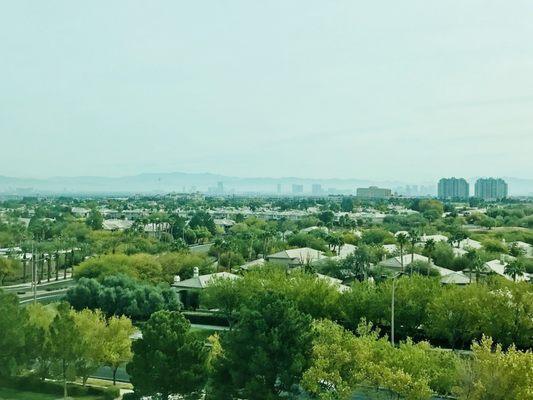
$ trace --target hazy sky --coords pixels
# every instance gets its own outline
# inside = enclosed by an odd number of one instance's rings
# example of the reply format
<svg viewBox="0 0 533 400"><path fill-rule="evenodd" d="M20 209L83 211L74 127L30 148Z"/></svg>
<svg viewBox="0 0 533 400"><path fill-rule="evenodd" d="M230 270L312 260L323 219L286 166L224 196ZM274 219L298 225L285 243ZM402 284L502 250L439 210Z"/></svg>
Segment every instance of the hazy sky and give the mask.
<svg viewBox="0 0 533 400"><path fill-rule="evenodd" d="M0 175L34 177L61 175L94 175L115 176L149 172L211 172L239 176L279 176L363 178L419 181L454 175L469 176L488 175L533 178L533 2L529 0L425 0L381 1L331 0L93 1L15 1L3 1L0 7Z"/></svg>

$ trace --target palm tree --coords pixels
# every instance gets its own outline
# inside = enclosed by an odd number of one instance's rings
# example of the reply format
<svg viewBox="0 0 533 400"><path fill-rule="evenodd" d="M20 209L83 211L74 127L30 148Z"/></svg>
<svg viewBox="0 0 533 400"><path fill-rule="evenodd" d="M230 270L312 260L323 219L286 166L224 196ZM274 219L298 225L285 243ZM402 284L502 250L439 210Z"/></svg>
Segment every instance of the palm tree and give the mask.
<svg viewBox="0 0 533 400"><path fill-rule="evenodd" d="M451 231L449 241L452 245L455 243L457 244L456 248L459 248L462 241L468 238L468 236L464 230L460 228L456 227Z"/></svg>
<svg viewBox="0 0 533 400"><path fill-rule="evenodd" d="M415 262L414 261L414 259L415 247L418 242L420 238L420 236L417 231L413 230L412 229L409 233L409 240L411 247L411 263Z"/></svg>
<svg viewBox="0 0 533 400"><path fill-rule="evenodd" d="M28 260L27 259L27 255L26 251L23 250L22 264L23 266L23 275L22 280L24 284L26 282L27 272L27 264Z"/></svg>
<svg viewBox="0 0 533 400"><path fill-rule="evenodd" d="M50 282L51 278L51 267L52 257L50 253L48 253L46 254L47 272L47 282Z"/></svg>
<svg viewBox="0 0 533 400"><path fill-rule="evenodd" d="M255 237L255 233L248 231L242 234L242 237L245 242L247 242L247 260L252 260L253 248L254 241Z"/></svg>
<svg viewBox="0 0 533 400"><path fill-rule="evenodd" d="M341 263L341 268L349 270L354 274L357 279L361 281L366 279L368 275L371 260L368 246L362 245L357 248L353 253L348 255Z"/></svg>
<svg viewBox="0 0 533 400"><path fill-rule="evenodd" d="M337 255L340 255L340 251L342 246L344 246L345 242L343 237L340 235L336 235L333 237L333 241L334 251L336 251Z"/></svg>
<svg viewBox="0 0 533 400"><path fill-rule="evenodd" d="M271 246L271 241L275 234L275 232L271 229L267 228L264 232L263 230L259 235L259 239L261 240L262 247L261 245L263 258L269 253Z"/></svg>
<svg viewBox="0 0 533 400"><path fill-rule="evenodd" d="M434 239L431 238L427 240L424 245L424 250L425 250L430 262L432 262L432 256L434 251L436 247L436 243Z"/></svg>
<svg viewBox="0 0 533 400"><path fill-rule="evenodd" d="M425 242L424 247L425 250L427 255L428 255L429 262L431 265L432 261L432 256L434 251L436 247L436 243L434 239L430 238ZM429 267L428 269L428 276L429 274Z"/></svg>
<svg viewBox="0 0 533 400"><path fill-rule="evenodd" d="M408 237L405 233L401 233L396 236L396 238L397 242L400 248L400 259L402 271L404 270L403 252L404 248L408 241Z"/></svg>
<svg viewBox="0 0 533 400"><path fill-rule="evenodd" d="M474 273L476 278L476 282L480 282L479 281L480 276L485 270L483 266L483 261L480 257L475 249L471 249L467 251L466 258L470 261L469 272L469 278L471 281L472 275L472 273Z"/></svg>
<svg viewBox="0 0 533 400"><path fill-rule="evenodd" d="M525 271L525 266L521 259L516 259L510 262L505 266L504 273L512 277L515 283L518 276L523 276L523 275Z"/></svg>
<svg viewBox="0 0 533 400"><path fill-rule="evenodd" d="M55 280L58 281L59 279L60 257L60 252L59 254L60 249L60 245L58 245L55 250Z"/></svg>

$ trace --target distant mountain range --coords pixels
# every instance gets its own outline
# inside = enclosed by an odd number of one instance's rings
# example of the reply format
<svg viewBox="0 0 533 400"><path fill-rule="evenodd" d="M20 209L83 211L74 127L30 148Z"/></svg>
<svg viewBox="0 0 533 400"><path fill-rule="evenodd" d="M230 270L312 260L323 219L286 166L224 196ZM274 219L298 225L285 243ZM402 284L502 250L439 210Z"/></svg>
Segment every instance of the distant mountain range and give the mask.
<svg viewBox="0 0 533 400"><path fill-rule="evenodd" d="M327 194L329 189L333 191L354 193L355 189L359 187L367 187L372 185L393 189L414 184L398 181L378 181L363 179L315 179L291 177L275 178L266 177L262 178L247 178L227 176L208 173L189 173L176 172L172 173L146 173L137 175L120 177L95 177L91 176L69 177L55 177L43 179L6 177L0 175L0 194L16 194L20 195L39 194L62 194L66 195L83 194L148 194L197 191L206 192L210 191L214 193L221 192L217 188L221 182L225 193L277 193L279 184L282 193L290 193L293 185L304 185L304 194L311 193L311 185L321 185L322 190ZM503 178L508 182L510 195L533 195L533 179L508 178ZM436 182L429 185L436 186Z"/></svg>

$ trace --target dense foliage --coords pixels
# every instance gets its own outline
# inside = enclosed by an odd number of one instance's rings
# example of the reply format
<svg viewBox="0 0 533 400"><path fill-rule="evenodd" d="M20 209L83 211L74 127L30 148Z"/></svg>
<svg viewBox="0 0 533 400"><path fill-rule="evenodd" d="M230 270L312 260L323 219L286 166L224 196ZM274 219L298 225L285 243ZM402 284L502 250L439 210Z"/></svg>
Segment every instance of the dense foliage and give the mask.
<svg viewBox="0 0 533 400"><path fill-rule="evenodd" d="M0 285L19 284L6 289L17 294L26 306L21 308L16 295L0 293L0 385L28 379L63 385L77 380L83 384L99 366L110 366L115 376L119 367L128 363L136 398L146 396L224 399L277 399L298 396L328 400L350 399L355 391L368 390L398 399L427 399L434 395L452 395L461 400L503 399L520 400L533 398L533 285L523 282L533 270L533 205L515 200L487 203L473 199L462 203L423 199L363 200L353 196L304 198L253 198L168 195L164 196L120 198L29 198L0 201ZM320 251L318 259L289 267L264 262L269 255L283 250L305 247ZM191 278L197 269L200 275L224 271L239 275L236 279L202 277L204 287L182 293L187 312L182 315L178 294L168 284ZM69 303L29 304L29 281L34 274L38 296L64 296ZM443 285L440 276L448 270L459 271L473 282L465 286ZM205 340L210 331L194 329L186 319L229 326ZM141 326L142 336L131 347L132 319ZM385 264L400 255L402 276L390 277L399 270ZM391 345L393 286L395 311L395 343ZM502 271L489 270L490 262Z"/></svg>
<svg viewBox="0 0 533 400"><path fill-rule="evenodd" d="M62 382L65 398L67 394L67 382L80 378L84 384L90 375L102 366L110 366L115 374L117 368L131 359L131 336L134 331L131 321L123 316L116 316L106 319L100 311L83 310L79 312L73 310L68 303L58 303L46 306L37 303L24 308L19 307L16 296L0 292L0 357L0 378L7 379L23 374L29 374L41 380L54 378Z"/></svg>
<svg viewBox="0 0 533 400"><path fill-rule="evenodd" d="M136 320L148 319L154 313L161 310L178 310L181 306L175 291L163 284L156 286L144 283L140 283L125 275L116 275L105 277L101 283L95 279L81 278L76 285L67 291L66 299L76 310L91 309L101 309L107 316L118 315L125 315Z"/></svg>

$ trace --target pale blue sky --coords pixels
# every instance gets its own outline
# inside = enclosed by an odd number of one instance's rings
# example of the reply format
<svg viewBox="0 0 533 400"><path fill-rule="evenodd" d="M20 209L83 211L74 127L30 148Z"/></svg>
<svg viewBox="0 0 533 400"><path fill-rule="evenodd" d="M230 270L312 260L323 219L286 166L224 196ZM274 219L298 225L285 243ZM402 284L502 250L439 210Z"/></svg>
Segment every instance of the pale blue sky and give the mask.
<svg viewBox="0 0 533 400"><path fill-rule="evenodd" d="M529 0L491 0L315 1L306 0L252 1L27 1L17 0L0 2L0 175L17 176L92 175L115 176L149 172L210 172L240 176L284 176L389 179L412 181L432 180L441 176L469 176L489 175L533 178L533 2Z"/></svg>

